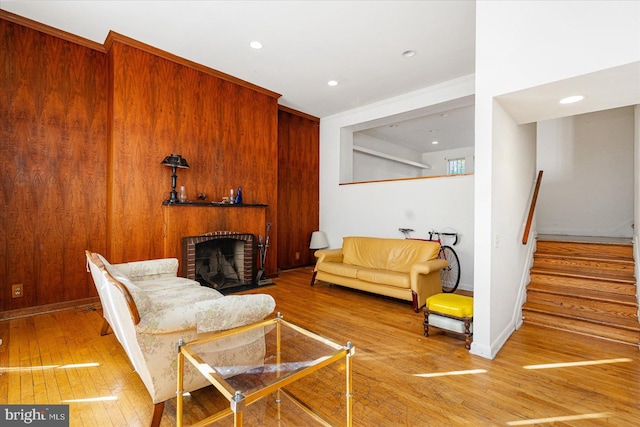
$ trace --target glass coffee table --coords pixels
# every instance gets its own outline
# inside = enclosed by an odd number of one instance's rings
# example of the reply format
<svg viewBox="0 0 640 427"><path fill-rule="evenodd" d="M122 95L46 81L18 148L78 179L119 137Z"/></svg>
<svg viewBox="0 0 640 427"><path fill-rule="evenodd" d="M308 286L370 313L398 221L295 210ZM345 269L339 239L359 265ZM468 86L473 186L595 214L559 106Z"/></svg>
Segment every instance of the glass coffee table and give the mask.
<svg viewBox="0 0 640 427"><path fill-rule="evenodd" d="M182 427L183 411L183 385L186 359L230 402L228 407L192 425L203 426L233 416L233 426L241 426L243 422L243 412L250 405L262 399L273 399L278 409L274 412L279 418L281 402L286 399L308 414L320 425L332 425L322 414L285 389L289 385L339 360L345 359L346 407L346 426L352 426L352 357L355 353L355 348L349 341L344 347L287 321L278 313L275 318L220 332L205 338L185 343L179 342L177 384L176 424Z"/></svg>

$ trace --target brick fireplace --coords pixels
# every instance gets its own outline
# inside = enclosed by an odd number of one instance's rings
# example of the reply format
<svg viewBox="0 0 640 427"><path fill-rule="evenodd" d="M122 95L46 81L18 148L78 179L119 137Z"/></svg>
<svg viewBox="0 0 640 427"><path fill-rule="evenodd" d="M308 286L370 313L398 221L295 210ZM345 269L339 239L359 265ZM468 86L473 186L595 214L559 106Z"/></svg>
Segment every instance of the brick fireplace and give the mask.
<svg viewBox="0 0 640 427"><path fill-rule="evenodd" d="M182 276L197 281L203 285L217 289L222 289L237 286L254 284L255 248L255 239L253 234L228 231L215 231L198 236L182 237Z"/></svg>

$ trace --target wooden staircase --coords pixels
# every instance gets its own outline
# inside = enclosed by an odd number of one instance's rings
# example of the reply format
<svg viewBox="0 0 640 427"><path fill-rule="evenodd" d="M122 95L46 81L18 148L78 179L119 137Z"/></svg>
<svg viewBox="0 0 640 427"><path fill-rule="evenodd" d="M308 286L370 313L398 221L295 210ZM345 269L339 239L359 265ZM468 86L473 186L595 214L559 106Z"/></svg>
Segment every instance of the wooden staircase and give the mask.
<svg viewBox="0 0 640 427"><path fill-rule="evenodd" d="M530 272L530 282L527 288L527 300L523 307L523 322L635 345L640 345L640 324L638 320L638 303L636 295L636 281L634 277L633 244L622 240L608 239L571 238L565 235L562 241L554 236L538 236L533 266Z"/></svg>

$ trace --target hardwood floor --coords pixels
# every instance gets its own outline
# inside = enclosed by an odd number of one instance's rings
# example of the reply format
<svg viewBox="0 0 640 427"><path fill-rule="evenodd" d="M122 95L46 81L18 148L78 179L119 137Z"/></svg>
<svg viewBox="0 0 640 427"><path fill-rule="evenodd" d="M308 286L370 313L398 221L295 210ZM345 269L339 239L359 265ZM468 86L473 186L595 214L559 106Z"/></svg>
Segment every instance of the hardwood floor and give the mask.
<svg viewBox="0 0 640 427"><path fill-rule="evenodd" d="M352 342L357 349L353 360L354 426L467 426L532 425L575 426L636 426L640 417L640 355L636 347L529 325L515 332L495 359L489 360L468 354L461 339L439 333L424 338L421 313L414 313L409 302L399 301L319 283L310 288L311 269L284 271L274 285L254 291L272 294L277 302L277 309L286 319L340 343ZM101 316L94 308L85 307L0 322L0 403L69 403L71 426L146 426L153 410L150 398L113 335L100 336ZM344 365L336 364L294 384L290 390L317 408L338 425L344 424ZM227 405L218 393L210 387L193 393L185 399L185 424L190 424ZM253 405L245 418L245 425L278 425L270 418L274 411L265 400ZM282 425L298 426L313 425L299 419L295 410L285 406ZM162 426L175 425L175 398L165 404ZM531 365L574 364L543 369L528 369Z"/></svg>

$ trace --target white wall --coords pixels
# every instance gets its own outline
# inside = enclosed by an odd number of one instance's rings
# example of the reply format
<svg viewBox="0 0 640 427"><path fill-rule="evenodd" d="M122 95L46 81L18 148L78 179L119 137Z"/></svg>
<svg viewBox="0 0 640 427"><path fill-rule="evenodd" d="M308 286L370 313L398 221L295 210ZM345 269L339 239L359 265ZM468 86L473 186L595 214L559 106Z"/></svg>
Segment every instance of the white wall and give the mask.
<svg viewBox="0 0 640 427"><path fill-rule="evenodd" d="M357 151L353 153L353 182L359 182L421 177L428 176L442 176L448 174L448 160L465 158L466 173L471 175L474 171L474 146L448 150L444 150L435 152L421 153L406 147L361 133L356 131L353 135L353 145L373 150L378 152L410 161L430 165L431 169L422 168Z"/></svg>
<svg viewBox="0 0 640 427"><path fill-rule="evenodd" d="M353 154L353 182L360 183L369 181L402 179L407 178L414 178L422 176L422 169L402 163L397 162L373 155L356 151Z"/></svg>
<svg viewBox="0 0 640 427"><path fill-rule="evenodd" d="M477 1L476 20L484 27L476 33L476 66L488 66L487 75L483 76L483 84L490 84L498 95L565 79L634 62L640 60L640 1L593 0L589 1L556 0L551 2L529 1Z"/></svg>
<svg viewBox="0 0 640 427"><path fill-rule="evenodd" d="M636 105L634 109L634 141L634 195L635 204L634 211L634 236L635 258L635 275L636 279L640 279L640 105ZM640 298L640 287L637 286L638 297Z"/></svg>
<svg viewBox="0 0 640 427"><path fill-rule="evenodd" d="M421 179L401 181L391 181L344 185L339 188L332 201L340 204L343 209L337 209L333 212L326 212L319 227L329 235L330 247L340 247L344 236L357 235L396 238L404 238L398 228L411 228L415 230L411 237L428 238L428 230L435 229L443 232L445 228L452 228L459 233L459 243L454 247L460 259L461 271L460 289L473 290L473 194L474 182L473 175L465 176Z"/></svg>
<svg viewBox="0 0 640 427"><path fill-rule="evenodd" d="M519 324L513 312L520 312L519 308L520 294L528 282L527 256L530 252L529 248L521 243L529 210L529 206L536 174L536 124L517 125L508 113L496 102L493 109L492 158L492 173L494 177L492 184L492 202L491 239L489 243L493 252L491 263L492 286L490 299L491 315L490 331L492 354L494 348L502 346ZM527 280L523 283L523 273L526 274Z"/></svg>
<svg viewBox="0 0 640 427"><path fill-rule="evenodd" d="M474 176L435 178L423 178L406 180L340 185L340 155L349 151L341 142L341 129L390 115L398 114L472 95L474 91L474 79L471 75L386 101L321 119L320 127L320 229L327 233L330 247L340 247L344 236L361 235L402 238L399 227L416 229L415 237L426 236L429 230L451 227L461 234L461 241L455 248L459 254L462 272L460 289L473 289L473 248L474 244L473 215L473 198Z"/></svg>
<svg viewBox="0 0 640 427"><path fill-rule="evenodd" d="M413 166L395 161L360 152L353 152L353 182L360 182L376 180L384 180L413 177L418 177L423 175L423 169ZM358 132L353 133L353 145L370 149L375 151L415 162L422 162L421 154L411 149Z"/></svg>
<svg viewBox="0 0 640 427"><path fill-rule="evenodd" d="M539 169L545 171L536 209L537 231L541 234L556 234L619 237L631 238L633 234L634 202L634 107L625 107L615 109L538 122L537 160Z"/></svg>
<svg viewBox="0 0 640 427"><path fill-rule="evenodd" d="M448 160L454 159L465 158L465 163L466 173L470 174L474 173L474 156L475 152L474 147L467 147L463 148L426 153L422 153L422 162L430 165L432 168L424 172L424 176L439 176L448 174Z"/></svg>
<svg viewBox="0 0 640 427"><path fill-rule="evenodd" d="M546 2L526 1L481 1L476 4L476 129L475 214L474 340L471 353L493 358L514 328L519 301L514 278L522 273L515 274L511 271L526 264L529 251L517 250L509 240L506 247L494 248L493 241L496 236L502 242L513 237L518 226L511 220L523 217L521 201L508 198L521 190L528 194L524 181L535 162L531 129L516 129L514 122L494 101L497 96L568 78L606 69L640 60L640 2L591 1L587 2L563 1ZM511 150L509 156L522 164L526 171L521 173L501 163L503 150ZM509 134L517 135L521 142L510 145L504 139ZM524 160L528 154L534 158L529 161Z"/></svg>

